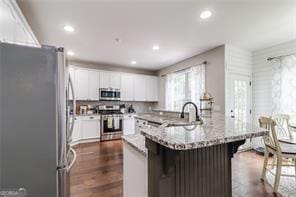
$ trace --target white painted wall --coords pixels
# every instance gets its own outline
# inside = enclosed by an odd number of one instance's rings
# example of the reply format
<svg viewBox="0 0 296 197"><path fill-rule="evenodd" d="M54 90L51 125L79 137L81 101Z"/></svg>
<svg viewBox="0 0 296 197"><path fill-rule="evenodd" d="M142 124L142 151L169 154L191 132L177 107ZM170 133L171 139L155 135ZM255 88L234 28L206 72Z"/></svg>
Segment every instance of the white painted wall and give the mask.
<svg viewBox="0 0 296 197"><path fill-rule="evenodd" d="M226 115L230 115L231 105L231 100L230 96L231 92L231 78L231 74L236 74L252 77L252 55L251 51L250 51L243 49L230 45L226 44L228 45L225 45L225 76L226 74L225 81L225 111Z"/></svg>
<svg viewBox="0 0 296 197"><path fill-rule="evenodd" d="M149 75L156 76L157 74L157 72L149 70L142 69L129 67L117 66L118 65L102 64L96 63L84 61L80 61L76 60L78 61L69 61L69 65L70 64L74 66L85 68L95 69L108 71L121 72L137 74Z"/></svg>
<svg viewBox="0 0 296 197"><path fill-rule="evenodd" d="M272 72L271 63L266 59L269 57L279 56L291 53L296 53L296 40L280 44L267 48L253 52L253 77L252 75L253 81L253 94L252 98L253 102L253 124L257 124L259 116L268 116L272 114L271 107L271 92ZM253 142L253 147L258 147L261 143L260 139Z"/></svg>
<svg viewBox="0 0 296 197"><path fill-rule="evenodd" d="M198 55L192 57L170 66L160 70L158 73L159 75L162 79L159 80L159 103L158 108L165 108L165 81L164 77L161 77L163 75L175 72L179 70L191 67L200 64L205 61L207 61L206 70L206 91L210 92L214 98L215 105L219 105L223 114L225 110L225 53L225 49L224 45L223 45Z"/></svg>

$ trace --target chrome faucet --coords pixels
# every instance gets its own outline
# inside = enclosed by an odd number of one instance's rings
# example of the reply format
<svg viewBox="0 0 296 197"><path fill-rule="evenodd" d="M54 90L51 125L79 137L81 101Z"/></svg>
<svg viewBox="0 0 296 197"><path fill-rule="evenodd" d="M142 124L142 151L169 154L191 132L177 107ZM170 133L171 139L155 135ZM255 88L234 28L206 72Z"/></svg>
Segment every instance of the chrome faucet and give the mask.
<svg viewBox="0 0 296 197"><path fill-rule="evenodd" d="M195 103L191 102L187 102L183 105L182 110L180 117L180 118L184 118L185 116L184 110L185 110L186 105L191 104L194 106L196 113L196 121L200 121L200 118L198 113L198 109Z"/></svg>

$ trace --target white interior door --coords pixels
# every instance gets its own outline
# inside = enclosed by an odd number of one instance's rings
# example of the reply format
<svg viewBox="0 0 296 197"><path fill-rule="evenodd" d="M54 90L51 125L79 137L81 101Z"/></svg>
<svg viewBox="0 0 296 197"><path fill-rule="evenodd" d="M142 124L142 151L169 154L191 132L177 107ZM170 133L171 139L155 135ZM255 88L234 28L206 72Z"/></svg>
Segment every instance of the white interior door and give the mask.
<svg viewBox="0 0 296 197"><path fill-rule="evenodd" d="M251 117L251 78L248 76L240 75L236 74L232 74L231 77L231 107L230 111L231 117L232 117L244 122L251 122L252 118Z"/></svg>
<svg viewBox="0 0 296 197"><path fill-rule="evenodd" d="M252 119L251 110L251 77L249 76L240 75L236 74L231 74L231 96L230 94L231 102L231 107L230 111L231 117L235 119L237 128L238 127L245 127L246 122L247 123L251 123ZM239 148L241 149L247 149L251 147L251 143L248 139L244 145Z"/></svg>

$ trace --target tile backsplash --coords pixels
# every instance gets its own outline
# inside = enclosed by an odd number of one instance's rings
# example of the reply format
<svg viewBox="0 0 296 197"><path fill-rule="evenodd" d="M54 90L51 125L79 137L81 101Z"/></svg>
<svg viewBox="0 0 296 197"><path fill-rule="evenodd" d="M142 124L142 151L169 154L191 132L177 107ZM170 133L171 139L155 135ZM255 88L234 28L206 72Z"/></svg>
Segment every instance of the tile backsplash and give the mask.
<svg viewBox="0 0 296 197"><path fill-rule="evenodd" d="M157 105L157 103L155 102L145 102L127 101L77 101L77 106L82 105L89 105L93 106L106 105L116 105L125 104L127 109L130 104L133 105L134 110L135 108L136 113L145 113L150 111L150 109L148 108L155 109Z"/></svg>

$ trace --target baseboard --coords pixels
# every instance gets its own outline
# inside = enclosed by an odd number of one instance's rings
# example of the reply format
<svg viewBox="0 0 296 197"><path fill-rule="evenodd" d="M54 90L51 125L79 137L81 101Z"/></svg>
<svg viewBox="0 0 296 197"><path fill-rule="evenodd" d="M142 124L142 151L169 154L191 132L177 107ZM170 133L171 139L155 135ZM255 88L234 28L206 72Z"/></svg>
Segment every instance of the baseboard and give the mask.
<svg viewBox="0 0 296 197"><path fill-rule="evenodd" d="M92 138L90 139L83 139L73 142L70 143L70 146L74 146L80 144L93 142L97 142L100 141L100 138Z"/></svg>

